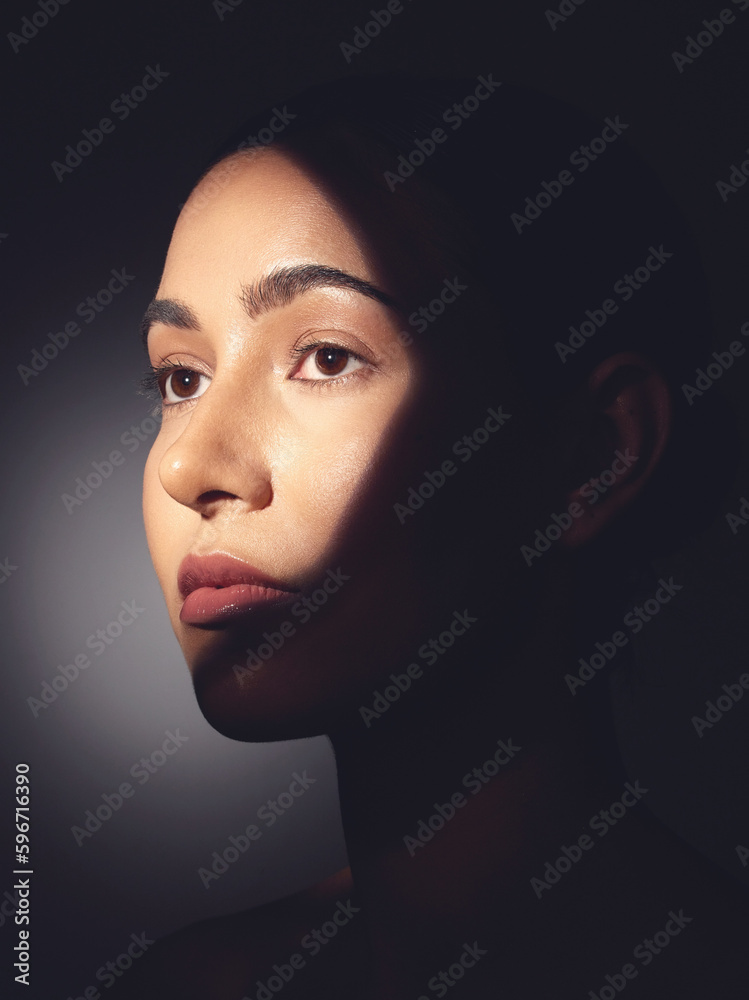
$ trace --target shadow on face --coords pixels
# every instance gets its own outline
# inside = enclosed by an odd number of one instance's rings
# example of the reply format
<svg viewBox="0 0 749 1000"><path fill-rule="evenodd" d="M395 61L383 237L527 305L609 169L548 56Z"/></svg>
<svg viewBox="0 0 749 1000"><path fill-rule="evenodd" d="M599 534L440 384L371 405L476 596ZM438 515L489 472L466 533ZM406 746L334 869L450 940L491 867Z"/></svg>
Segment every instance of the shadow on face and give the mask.
<svg viewBox="0 0 749 1000"><path fill-rule="evenodd" d="M662 372L677 331L663 301L676 308L675 290L695 277L688 250L630 305L623 295L607 328L568 364L556 346L578 314L638 259L633 254L684 238L670 211L642 195L650 182L621 142L553 208L559 215L520 233L506 221L520 204L532 164L556 162L553 151L572 149L591 123L515 93L485 109L414 177L387 182L398 156L439 107L445 84L427 100L376 96L370 121L351 113L343 124L310 97L307 129L270 149L228 156L211 169L194 190L176 225L155 304L149 309L148 347L164 400L164 424L147 463L143 505L150 548L175 632L190 666L201 707L213 726L238 739L280 739L317 734L333 727L465 601L495 618L489 644L495 654L516 644L532 619L536 596L552 556L538 569L521 554L554 513L562 518L585 484L609 471L622 448L643 458L611 484L554 552L618 536L620 549L647 535L641 513L673 428L671 396ZM281 595L277 601L241 598L220 616L186 615L180 570L186 557L229 557L257 571L255 586ZM626 205L602 222L602 197L617 198L624 175L638 209L633 223ZM534 149L526 127L535 114ZM656 365L639 351L654 346ZM413 111L417 126L401 123Z"/></svg>

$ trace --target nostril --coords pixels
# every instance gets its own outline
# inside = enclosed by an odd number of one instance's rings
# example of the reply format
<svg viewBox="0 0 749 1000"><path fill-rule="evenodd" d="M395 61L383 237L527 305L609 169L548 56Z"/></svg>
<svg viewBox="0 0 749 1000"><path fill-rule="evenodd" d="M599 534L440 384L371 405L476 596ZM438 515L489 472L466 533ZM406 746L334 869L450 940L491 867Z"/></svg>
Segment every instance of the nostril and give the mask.
<svg viewBox="0 0 749 1000"><path fill-rule="evenodd" d="M164 490L176 501L205 517L211 517L228 504L232 510L238 503L251 510L267 507L272 495L270 476L260 448L255 441L248 441L239 434L228 431L217 436L211 429L209 420L195 419L201 415L196 413L176 440L169 445L160 457L159 477Z"/></svg>
<svg viewBox="0 0 749 1000"><path fill-rule="evenodd" d="M201 494L198 500L199 503L208 504L218 500L229 499L238 499L236 495L227 491L217 490L210 490Z"/></svg>

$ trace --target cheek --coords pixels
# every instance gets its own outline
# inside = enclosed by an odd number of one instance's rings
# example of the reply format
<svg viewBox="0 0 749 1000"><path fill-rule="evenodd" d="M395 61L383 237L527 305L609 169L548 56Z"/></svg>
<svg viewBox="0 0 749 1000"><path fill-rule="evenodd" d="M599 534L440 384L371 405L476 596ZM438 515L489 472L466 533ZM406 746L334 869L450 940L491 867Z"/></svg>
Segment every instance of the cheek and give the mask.
<svg viewBox="0 0 749 1000"><path fill-rule="evenodd" d="M387 430L392 414L392 407L370 407L354 413L349 411L344 417L307 423L307 429L277 469L277 496L283 506L307 523L308 527L315 525L318 536L331 535L350 512L358 495L365 489L379 451L387 446Z"/></svg>
<svg viewBox="0 0 749 1000"><path fill-rule="evenodd" d="M330 545L334 543L345 520L352 511L356 496L364 484L370 463L371 446L366 437L347 437L339 439L332 437L323 442L308 442L297 462L277 478L275 500L277 505L274 525L288 530L290 537L296 538L299 549L322 558Z"/></svg>

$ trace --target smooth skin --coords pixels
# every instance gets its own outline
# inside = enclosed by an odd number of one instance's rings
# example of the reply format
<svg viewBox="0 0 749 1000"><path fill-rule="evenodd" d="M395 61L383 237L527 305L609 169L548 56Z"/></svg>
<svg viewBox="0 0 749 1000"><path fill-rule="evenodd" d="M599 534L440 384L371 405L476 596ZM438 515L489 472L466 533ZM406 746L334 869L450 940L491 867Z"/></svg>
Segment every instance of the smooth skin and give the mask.
<svg viewBox="0 0 749 1000"><path fill-rule="evenodd" d="M227 553L241 559L292 591L311 589L316 580L341 564L336 547L398 414L412 394L416 379L415 359L400 337L404 322L393 308L349 288L317 286L296 295L288 303L248 313L241 293L277 271L309 264L335 269L379 287L382 281L361 237L322 187L280 153L239 157L217 168L218 184L211 174L193 193L175 227L156 301L176 303L187 312L191 329L175 325L163 307L149 327L148 348L152 365L178 365L195 375L167 374L163 380L163 423L146 465L143 501L148 543L174 629L192 672L227 670L252 638L252 631L236 642L224 632L199 629L181 622L177 574L185 554ZM253 679L252 704L263 721L311 718L318 696L300 665L299 644L294 658L281 651L270 670ZM323 642L323 615L303 632L306 649ZM320 369L318 348L300 352L320 342L334 348L334 364ZM209 700L223 681L205 684ZM284 697L276 678L287 675ZM341 680L351 670L341 663Z"/></svg>

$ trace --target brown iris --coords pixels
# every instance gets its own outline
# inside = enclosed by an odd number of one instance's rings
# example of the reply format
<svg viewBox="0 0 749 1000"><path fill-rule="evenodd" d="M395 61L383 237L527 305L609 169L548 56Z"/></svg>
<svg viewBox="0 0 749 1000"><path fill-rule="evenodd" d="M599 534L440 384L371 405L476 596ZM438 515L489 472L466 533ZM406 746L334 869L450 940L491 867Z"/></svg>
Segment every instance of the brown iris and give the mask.
<svg viewBox="0 0 749 1000"><path fill-rule="evenodd" d="M315 361L318 368L323 374L330 375L337 375L345 368L349 358L349 353L345 350L332 347L324 347L316 351L315 356Z"/></svg>
<svg viewBox="0 0 749 1000"><path fill-rule="evenodd" d="M190 398L195 392L199 386L200 374L186 369L181 369L170 375L169 386L175 395L185 398Z"/></svg>

